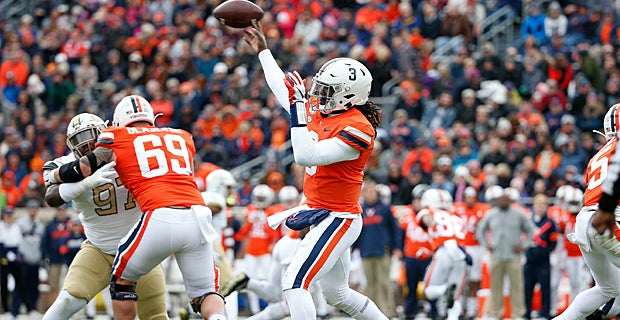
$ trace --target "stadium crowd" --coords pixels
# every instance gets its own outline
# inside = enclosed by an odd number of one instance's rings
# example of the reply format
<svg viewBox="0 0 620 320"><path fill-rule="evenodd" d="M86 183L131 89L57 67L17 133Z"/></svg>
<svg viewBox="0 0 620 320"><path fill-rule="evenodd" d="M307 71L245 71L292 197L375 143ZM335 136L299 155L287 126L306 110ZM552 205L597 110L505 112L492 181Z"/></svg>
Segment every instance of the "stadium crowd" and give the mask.
<svg viewBox="0 0 620 320"><path fill-rule="evenodd" d="M424 184L450 192L456 202L463 202L467 187L473 187L482 202L489 186L514 187L520 202L528 206L536 195L555 196L559 187L566 185L584 189L582 175L589 160L606 139L592 130L601 130L606 109L620 100L620 24L616 18L620 11L612 2L563 1L524 3L517 1L418 0L410 1L386 0L317 0L280 1L256 0L266 13L261 21L271 50L284 70L298 70L303 77L312 76L325 61L344 55L362 61L373 74L371 97L380 97L385 93L397 97L393 114L384 114L386 124L378 134L376 147L366 169L367 176L389 187L391 205L410 205L414 199L414 186ZM74 115L88 111L109 120L119 99L134 92L146 96L155 110L158 125L185 129L193 134L197 149L196 174L202 181L213 168L231 169L265 153L284 155L289 134L288 115L283 114L266 84L256 56L250 52L239 30L224 27L210 14L220 1L190 0L127 0L69 1L35 0L33 10L16 21L1 17L0 112L0 208L7 213L13 208L43 205L44 188L41 170L43 163L70 152L65 144L67 123ZM477 44L481 20L504 5L510 5L520 24L520 40L500 53L492 43ZM265 183L277 193L286 184L302 189L303 171L296 164L280 168L277 157L267 162ZM435 63L431 56L432 50L456 36L463 42L443 63ZM251 200L252 182L243 175L233 205L247 205ZM383 86L397 79L395 87Z"/></svg>

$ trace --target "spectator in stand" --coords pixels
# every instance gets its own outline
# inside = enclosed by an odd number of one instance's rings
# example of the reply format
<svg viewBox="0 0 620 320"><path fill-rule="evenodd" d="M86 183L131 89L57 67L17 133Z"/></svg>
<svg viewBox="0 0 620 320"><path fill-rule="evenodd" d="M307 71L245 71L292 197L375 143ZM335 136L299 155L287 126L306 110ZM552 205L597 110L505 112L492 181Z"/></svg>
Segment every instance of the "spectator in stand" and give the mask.
<svg viewBox="0 0 620 320"><path fill-rule="evenodd" d="M409 80L414 80L419 83L422 81L424 75L418 50L410 45L402 36L394 36L391 40L391 45L393 52L393 60L396 64L395 73L397 73L401 78Z"/></svg>
<svg viewBox="0 0 620 320"><path fill-rule="evenodd" d="M476 92L472 89L465 89L461 94L461 102L455 106L456 112L456 119L462 123L468 128L473 129L475 122L476 107L478 106L478 102L476 98Z"/></svg>
<svg viewBox="0 0 620 320"><path fill-rule="evenodd" d="M450 128L452 125L456 117L456 110L453 105L453 98L451 93L447 91L443 91L439 96L436 101L433 101L425 106L424 113L421 122L427 129L432 130L439 128Z"/></svg>
<svg viewBox="0 0 620 320"><path fill-rule="evenodd" d="M30 71L29 65L23 60L23 51L18 48L8 48L2 52L4 57L3 61L0 65L0 89L4 89L7 84L7 79L9 78L9 74L11 74L13 78L15 86L22 88L25 88L26 84Z"/></svg>
<svg viewBox="0 0 620 320"><path fill-rule="evenodd" d="M72 222L68 216L66 206L57 207L56 216L47 224L42 242L42 255L48 264L49 262L48 282L50 289L47 303L45 305L51 305L58 295L61 281L60 277L63 267L67 267L67 261L64 253L61 252L61 247L66 244L67 240L71 234L71 228Z"/></svg>
<svg viewBox="0 0 620 320"><path fill-rule="evenodd" d="M409 172L412 168L416 167L421 170L425 174L429 176L433 168L434 151L427 144L426 140L423 138L417 138L414 143L414 147L408 151L402 164L402 175L407 176Z"/></svg>
<svg viewBox="0 0 620 320"><path fill-rule="evenodd" d="M302 46L306 46L319 40L322 28L322 24L320 20L314 18L310 9L305 9L301 14L296 24L294 29L293 36Z"/></svg>
<svg viewBox="0 0 620 320"><path fill-rule="evenodd" d="M405 145L405 141L402 137L398 136L390 140L390 145L379 155L378 164L378 168L375 173L377 181L384 181L387 176L389 166L393 164L398 166L403 167L404 161L408 154L407 146Z"/></svg>
<svg viewBox="0 0 620 320"><path fill-rule="evenodd" d="M565 95L567 94L569 84L573 79L573 74L574 72L571 64L566 55L562 53L555 54L552 64L551 62L547 71L548 78L557 81L559 89L562 90Z"/></svg>
<svg viewBox="0 0 620 320"><path fill-rule="evenodd" d="M540 7L536 4L531 4L528 11L528 15L523 20L521 27L521 35L522 39L527 38L531 34L539 45L545 43L546 39L545 30L545 15L541 14Z"/></svg>
<svg viewBox="0 0 620 320"><path fill-rule="evenodd" d="M389 134L391 139L395 139L397 137L401 137L404 141L406 147L412 146L414 141L418 138L422 136L422 134L419 129L409 124L408 121L409 120L407 111L402 109L395 109L393 120L390 125Z"/></svg>
<svg viewBox="0 0 620 320"><path fill-rule="evenodd" d="M392 283L385 280L386 270L390 270L393 255L397 259L402 259L402 235L388 204L382 202L379 198L376 181L366 180L362 188L362 210L363 226L359 237L353 245L353 249L358 249L362 258L363 267L367 282L366 295L373 300L384 314L389 317L395 317L396 315Z"/></svg>
<svg viewBox="0 0 620 320"><path fill-rule="evenodd" d="M544 22L545 30L545 34L548 39L552 38L553 36L557 36L562 37L566 34L568 25L568 21L566 17L562 13L560 5L557 1L554 1L549 4L548 9L548 14Z"/></svg>
<svg viewBox="0 0 620 320"><path fill-rule="evenodd" d="M566 35L564 41L566 45L572 47L576 45L580 42L587 39L589 35L590 31L591 17L588 6L585 3L579 2L576 5L576 9L568 18L567 34Z"/></svg>
<svg viewBox="0 0 620 320"><path fill-rule="evenodd" d="M15 175L12 171L6 170L2 175L2 185L0 188L0 190L4 193L6 201L6 205L10 207L15 207L22 195L22 193L19 189L16 184L16 180Z"/></svg>

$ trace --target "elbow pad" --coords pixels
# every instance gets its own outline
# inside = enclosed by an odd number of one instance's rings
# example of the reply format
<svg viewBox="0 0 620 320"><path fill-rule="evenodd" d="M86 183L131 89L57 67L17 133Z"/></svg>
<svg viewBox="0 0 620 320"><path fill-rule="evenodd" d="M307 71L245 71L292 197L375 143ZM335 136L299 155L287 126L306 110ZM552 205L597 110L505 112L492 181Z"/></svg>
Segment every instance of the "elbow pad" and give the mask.
<svg viewBox="0 0 620 320"><path fill-rule="evenodd" d="M85 178L82 172L81 173L80 162L77 158L76 160L70 163L65 164L60 167L59 172L60 177L63 182L79 182Z"/></svg>

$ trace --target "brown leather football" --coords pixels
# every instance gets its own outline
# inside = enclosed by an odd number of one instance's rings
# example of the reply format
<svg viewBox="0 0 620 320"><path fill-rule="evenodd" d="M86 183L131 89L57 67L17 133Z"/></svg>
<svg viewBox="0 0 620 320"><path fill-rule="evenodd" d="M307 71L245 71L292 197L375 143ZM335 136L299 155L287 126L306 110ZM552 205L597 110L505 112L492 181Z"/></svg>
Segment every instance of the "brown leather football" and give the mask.
<svg viewBox="0 0 620 320"><path fill-rule="evenodd" d="M252 20L256 20L259 21L264 16L264 11L259 6L248 0L228 0L217 6L213 11L213 16L219 20L224 25L234 28L244 28L252 25Z"/></svg>

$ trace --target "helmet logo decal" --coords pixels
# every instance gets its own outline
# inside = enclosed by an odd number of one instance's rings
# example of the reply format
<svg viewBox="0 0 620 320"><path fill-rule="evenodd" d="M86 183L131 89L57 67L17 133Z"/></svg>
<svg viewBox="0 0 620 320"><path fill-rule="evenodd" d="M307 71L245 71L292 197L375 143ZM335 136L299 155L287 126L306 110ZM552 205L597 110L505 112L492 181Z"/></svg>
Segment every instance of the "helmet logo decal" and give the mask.
<svg viewBox="0 0 620 320"><path fill-rule="evenodd" d="M137 99L133 96L131 96L130 100L132 104L135 113L136 112L142 112L142 107L140 103L139 99Z"/></svg>

